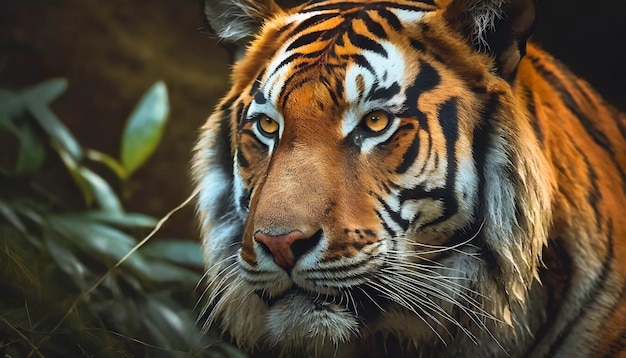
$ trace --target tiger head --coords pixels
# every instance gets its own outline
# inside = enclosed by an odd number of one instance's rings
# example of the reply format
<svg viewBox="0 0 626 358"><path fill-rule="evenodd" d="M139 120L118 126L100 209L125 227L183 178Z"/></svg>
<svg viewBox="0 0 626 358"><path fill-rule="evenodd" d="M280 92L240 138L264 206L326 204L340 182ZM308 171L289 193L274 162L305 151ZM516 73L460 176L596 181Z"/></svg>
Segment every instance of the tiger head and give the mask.
<svg viewBox="0 0 626 358"><path fill-rule="evenodd" d="M220 327L239 345L249 350L265 349L284 354L348 355L393 340L405 349L423 353L461 342L483 342L485 352L498 351L501 344L524 340L527 291L535 277L550 218L550 173L535 140L526 140L532 128L511 92L511 84L534 20L533 1L452 1L434 6L411 1L315 1L285 10L272 1L233 0L207 2L205 10L212 27L225 40L247 44L247 48L233 69L231 89L203 128L194 157L194 175L199 191L199 209L207 269L206 324Z"/></svg>

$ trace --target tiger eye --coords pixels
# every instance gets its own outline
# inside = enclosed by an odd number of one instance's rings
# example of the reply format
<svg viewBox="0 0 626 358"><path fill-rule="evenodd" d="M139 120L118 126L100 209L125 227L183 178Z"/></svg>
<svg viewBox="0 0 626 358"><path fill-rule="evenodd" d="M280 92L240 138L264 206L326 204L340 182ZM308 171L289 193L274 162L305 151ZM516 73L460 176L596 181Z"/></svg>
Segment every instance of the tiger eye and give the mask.
<svg viewBox="0 0 626 358"><path fill-rule="evenodd" d="M264 115L258 120L257 124L258 128L264 136L271 136L275 135L278 131L279 130L279 126L278 122L271 118L265 115Z"/></svg>
<svg viewBox="0 0 626 358"><path fill-rule="evenodd" d="M386 129L391 121L387 113L380 111L374 111L369 113L363 118L362 123L366 129L370 131L375 133L380 132Z"/></svg>

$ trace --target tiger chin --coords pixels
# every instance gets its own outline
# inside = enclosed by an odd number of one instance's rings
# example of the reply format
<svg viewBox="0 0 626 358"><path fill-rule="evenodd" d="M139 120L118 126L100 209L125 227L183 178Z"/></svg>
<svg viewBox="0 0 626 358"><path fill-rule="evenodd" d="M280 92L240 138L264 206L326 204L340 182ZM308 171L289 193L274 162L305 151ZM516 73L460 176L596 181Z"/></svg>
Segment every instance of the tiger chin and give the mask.
<svg viewBox="0 0 626 358"><path fill-rule="evenodd" d="M594 357L626 355L626 119L560 63L528 41L535 21L535 2L530 0L450 0L431 5L413 1L313 1L287 9L270 0L206 1L205 13L212 30L223 40L237 45L230 89L202 128L193 163L206 268L203 319L235 344L254 355L274 354L289 357L467 356L476 357Z"/></svg>

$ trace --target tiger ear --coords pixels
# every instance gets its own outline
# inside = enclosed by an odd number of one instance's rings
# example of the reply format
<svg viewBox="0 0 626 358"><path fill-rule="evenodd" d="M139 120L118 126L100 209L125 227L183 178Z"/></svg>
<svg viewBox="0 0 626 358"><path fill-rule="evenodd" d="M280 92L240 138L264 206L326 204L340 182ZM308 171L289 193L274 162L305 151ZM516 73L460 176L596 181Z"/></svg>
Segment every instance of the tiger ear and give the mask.
<svg viewBox="0 0 626 358"><path fill-rule="evenodd" d="M519 62L526 52L526 41L532 33L534 27L536 11L535 0L439 0L437 2L440 8L444 9L444 18L450 26L463 34L478 51L488 53L494 56L499 73L503 78L510 79L515 75Z"/></svg>
<svg viewBox="0 0 626 358"><path fill-rule="evenodd" d="M264 21L283 11L273 0L204 0L204 14L208 23L209 31L213 33L220 39L230 44L229 48L234 54L236 59L241 56L245 47L260 29Z"/></svg>

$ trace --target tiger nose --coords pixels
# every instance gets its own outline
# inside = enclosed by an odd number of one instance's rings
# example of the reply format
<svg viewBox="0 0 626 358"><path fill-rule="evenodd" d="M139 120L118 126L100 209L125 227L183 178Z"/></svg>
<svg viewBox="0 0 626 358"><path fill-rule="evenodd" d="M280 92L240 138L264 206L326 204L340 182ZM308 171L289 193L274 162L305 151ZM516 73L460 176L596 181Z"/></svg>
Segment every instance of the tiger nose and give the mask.
<svg viewBox="0 0 626 358"><path fill-rule="evenodd" d="M293 231L283 235L273 236L261 233L255 234L254 239L273 255L275 263L284 268L289 269L293 267L298 259L307 252L311 250L319 241L321 234L319 233L309 237L300 231Z"/></svg>

